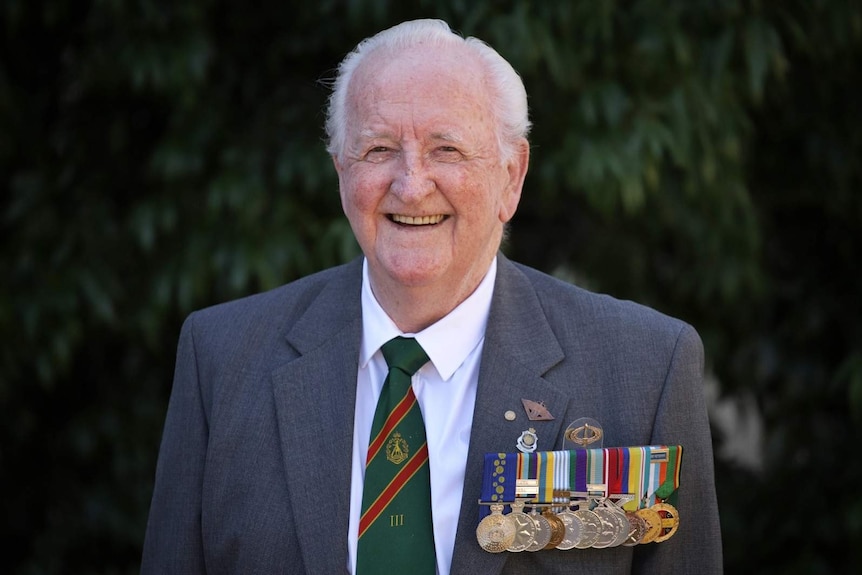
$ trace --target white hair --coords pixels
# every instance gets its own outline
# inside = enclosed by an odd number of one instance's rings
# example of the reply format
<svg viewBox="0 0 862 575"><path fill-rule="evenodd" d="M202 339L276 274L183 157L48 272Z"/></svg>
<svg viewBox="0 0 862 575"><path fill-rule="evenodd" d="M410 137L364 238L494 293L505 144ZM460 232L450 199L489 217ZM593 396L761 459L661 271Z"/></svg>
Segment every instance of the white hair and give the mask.
<svg viewBox="0 0 862 575"><path fill-rule="evenodd" d="M349 121L347 114L347 95L353 74L366 56L379 49L402 50L422 44L434 47L453 46L464 46L475 54L483 69L496 124L500 151L504 159L508 159L515 151L516 142L528 136L531 125L529 120L526 91L520 76L505 59L486 43L474 37L463 38L452 31L447 23L441 20L422 19L402 23L363 40L340 62L332 88L325 123L327 151L336 157L342 153L345 142L346 127Z"/></svg>

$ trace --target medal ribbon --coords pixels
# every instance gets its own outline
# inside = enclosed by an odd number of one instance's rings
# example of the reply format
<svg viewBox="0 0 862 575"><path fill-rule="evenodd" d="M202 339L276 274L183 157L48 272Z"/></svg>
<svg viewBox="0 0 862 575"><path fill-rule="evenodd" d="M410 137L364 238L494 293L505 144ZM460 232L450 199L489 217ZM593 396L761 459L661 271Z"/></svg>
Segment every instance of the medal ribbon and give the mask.
<svg viewBox="0 0 862 575"><path fill-rule="evenodd" d="M494 502L511 503L519 496L515 489L519 480L532 480L538 482L534 493L527 495L542 503L550 503L560 500L554 497L554 491L563 491L584 493L601 489L604 496L633 495L633 499L622 504L623 510L632 511L654 505L657 499L664 500L679 488L682 457L682 446L634 446L623 448L604 448L526 453L490 453L485 455L482 501L486 503ZM483 505L482 517L490 512Z"/></svg>
<svg viewBox="0 0 862 575"><path fill-rule="evenodd" d="M606 488L604 470L605 466L605 449L587 449L588 469L588 481L587 490L589 491L594 487L601 485L605 485L602 491L606 493Z"/></svg>
<svg viewBox="0 0 862 575"><path fill-rule="evenodd" d="M663 500L671 496L676 490L680 483L680 476L682 457L682 446L668 446L668 461L666 467L666 473L662 483L656 491L656 497Z"/></svg>
<svg viewBox="0 0 862 575"><path fill-rule="evenodd" d="M519 463L519 454L493 453L487 453L484 460L483 485L481 495L483 502L509 502L514 501L516 494L515 489ZM487 506L480 506L480 520L491 512Z"/></svg>
<svg viewBox="0 0 862 575"><path fill-rule="evenodd" d="M624 494L622 484L624 472L623 463L621 455L621 449L617 448L605 448L606 458L605 472L606 477L605 481L607 488L607 494Z"/></svg>
<svg viewBox="0 0 862 575"><path fill-rule="evenodd" d="M554 480L554 470L555 452L538 452L534 454L537 461L537 477L539 484L538 495L538 502L550 502L553 500Z"/></svg>
<svg viewBox="0 0 862 575"><path fill-rule="evenodd" d="M622 507L627 511L636 511L639 507L639 503L641 495L644 491L643 484L643 470L644 452L642 447L629 447L624 449L627 461L627 478L623 485L625 485L626 492L634 495L634 499L625 503Z"/></svg>
<svg viewBox="0 0 862 575"><path fill-rule="evenodd" d="M645 489L643 493L643 500L642 507L651 507L655 502L655 491L658 487L659 483L659 466L653 460L653 450L649 447L645 447Z"/></svg>
<svg viewBox="0 0 862 575"><path fill-rule="evenodd" d="M586 492L587 490L588 463L587 450L583 449L574 450L576 456L575 491L580 492Z"/></svg>

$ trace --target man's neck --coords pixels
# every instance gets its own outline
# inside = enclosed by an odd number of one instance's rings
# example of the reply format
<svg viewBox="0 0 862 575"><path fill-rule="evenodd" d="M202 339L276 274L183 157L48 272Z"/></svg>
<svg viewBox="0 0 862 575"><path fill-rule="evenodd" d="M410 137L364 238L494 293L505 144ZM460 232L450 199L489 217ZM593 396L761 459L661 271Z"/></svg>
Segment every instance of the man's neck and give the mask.
<svg viewBox="0 0 862 575"><path fill-rule="evenodd" d="M486 266L477 266L459 282L454 285L442 285L438 282L434 284L418 286L391 285L374 277L374 273L369 273L372 292L382 308L403 333L417 333L435 323L447 315L470 296L482 281L491 266L489 262Z"/></svg>

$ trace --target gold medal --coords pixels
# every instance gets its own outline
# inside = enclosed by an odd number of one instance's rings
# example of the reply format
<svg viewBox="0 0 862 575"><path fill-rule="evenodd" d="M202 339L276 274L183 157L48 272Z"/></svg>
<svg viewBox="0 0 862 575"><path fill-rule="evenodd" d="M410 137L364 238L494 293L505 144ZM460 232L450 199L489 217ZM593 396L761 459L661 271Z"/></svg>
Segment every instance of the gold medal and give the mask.
<svg viewBox="0 0 862 575"><path fill-rule="evenodd" d="M669 504L665 503L658 503L651 508L660 516L660 534L656 537L655 542L662 542L672 537L676 532L679 526L679 514L676 508Z"/></svg>
<svg viewBox="0 0 862 575"><path fill-rule="evenodd" d="M512 543L506 549L511 552L520 552L525 550L534 541L536 530L536 525L532 518L523 512L524 505L523 501L517 501L511 504L512 512L506 515L515 527L515 535Z"/></svg>
<svg viewBox="0 0 862 575"><path fill-rule="evenodd" d="M559 517L548 508L547 508L541 513L548 521L551 527L551 535L548 543L543 549L554 549L561 543L566 533L565 525Z"/></svg>
<svg viewBox="0 0 862 575"><path fill-rule="evenodd" d="M654 541L661 534L661 516L652 508L646 508L637 510L636 515L642 518L646 523L646 531L640 542L643 543L649 543Z"/></svg>
<svg viewBox="0 0 862 575"><path fill-rule="evenodd" d="M533 541L527 546L526 551L531 552L535 552L544 549L550 540L551 534L551 526L548 519L538 513L535 506L529 515L536 525L536 531Z"/></svg>
<svg viewBox="0 0 862 575"><path fill-rule="evenodd" d="M647 524L645 520L634 512L627 512L625 513L630 525L630 531L627 539L623 542L622 546L634 546L642 542L642 540L647 530Z"/></svg>
<svg viewBox="0 0 862 575"><path fill-rule="evenodd" d="M490 506L492 514L484 518L479 524L476 530L477 539L479 544L486 552L497 553L505 551L513 542L515 535L515 528L512 522L506 517L502 515L503 504L494 504Z"/></svg>
<svg viewBox="0 0 862 575"><path fill-rule="evenodd" d="M583 526L581 537L574 547L578 549L585 549L591 547L598 539L602 524L601 519L592 511L585 509L579 509L573 512L581 521Z"/></svg>
<svg viewBox="0 0 862 575"><path fill-rule="evenodd" d="M579 541L584 528L582 520L570 510L568 509L557 514L557 516L563 523L565 527L565 534L563 540L557 545L557 549L566 550L572 549Z"/></svg>

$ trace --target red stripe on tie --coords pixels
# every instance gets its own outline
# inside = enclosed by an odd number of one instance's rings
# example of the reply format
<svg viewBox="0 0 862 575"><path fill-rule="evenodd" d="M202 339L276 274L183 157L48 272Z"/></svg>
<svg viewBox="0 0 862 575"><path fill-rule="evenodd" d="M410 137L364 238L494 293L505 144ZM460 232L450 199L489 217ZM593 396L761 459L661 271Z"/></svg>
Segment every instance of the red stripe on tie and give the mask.
<svg viewBox="0 0 862 575"><path fill-rule="evenodd" d="M416 403L416 398L411 387L399 403L394 408L390 413L379 432L370 443L367 454L366 467L381 450L384 443L391 433Z"/></svg>
<svg viewBox="0 0 862 575"><path fill-rule="evenodd" d="M360 539L364 533L376 520L390 503L398 494L404 486L415 474L428 459L428 452L427 443L424 443L414 455L399 471L393 479L362 515L360 519L359 530Z"/></svg>

